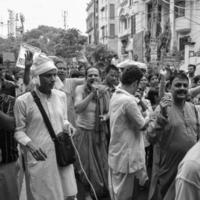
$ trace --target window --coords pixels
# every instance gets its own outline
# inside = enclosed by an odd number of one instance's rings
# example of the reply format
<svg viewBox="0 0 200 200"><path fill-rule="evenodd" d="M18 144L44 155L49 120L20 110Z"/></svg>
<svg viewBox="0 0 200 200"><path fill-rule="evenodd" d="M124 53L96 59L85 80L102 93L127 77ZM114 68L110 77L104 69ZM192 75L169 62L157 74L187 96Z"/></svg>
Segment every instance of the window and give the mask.
<svg viewBox="0 0 200 200"><path fill-rule="evenodd" d="M131 36L133 36L136 32L136 18L134 14L132 17L131 15Z"/></svg>
<svg viewBox="0 0 200 200"><path fill-rule="evenodd" d="M110 24L110 37L115 37L115 24Z"/></svg>
<svg viewBox="0 0 200 200"><path fill-rule="evenodd" d="M123 21L124 26L124 30L126 30L128 27L128 21L126 17Z"/></svg>
<svg viewBox="0 0 200 200"><path fill-rule="evenodd" d="M152 17L153 8L152 10L152 4L151 3L147 5L147 24L149 31L151 29Z"/></svg>
<svg viewBox="0 0 200 200"><path fill-rule="evenodd" d="M115 5L114 4L110 4L110 19L114 19L115 17Z"/></svg>
<svg viewBox="0 0 200 200"><path fill-rule="evenodd" d="M102 38L106 37L105 36L105 26L104 26L100 29L102 29Z"/></svg>
<svg viewBox="0 0 200 200"><path fill-rule="evenodd" d="M185 16L185 8L184 10L185 6L185 0L176 0L175 3L175 18L181 17Z"/></svg>
<svg viewBox="0 0 200 200"><path fill-rule="evenodd" d="M183 36L185 37L181 37L179 40L179 50L181 54L181 55L183 58L184 60L185 46L188 41L189 37L189 36Z"/></svg>

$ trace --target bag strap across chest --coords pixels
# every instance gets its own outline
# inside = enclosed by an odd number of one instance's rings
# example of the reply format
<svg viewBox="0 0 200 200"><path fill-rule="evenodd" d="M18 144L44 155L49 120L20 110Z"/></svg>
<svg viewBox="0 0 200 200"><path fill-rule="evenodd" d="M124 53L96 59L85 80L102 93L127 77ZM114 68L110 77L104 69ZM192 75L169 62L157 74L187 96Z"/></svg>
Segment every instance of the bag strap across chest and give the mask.
<svg viewBox="0 0 200 200"><path fill-rule="evenodd" d="M38 107L38 108L40 111L43 118L45 124L52 139L54 142L56 139L56 135L54 131L50 121L44 109L38 96L35 91L32 91L31 93L35 102Z"/></svg>

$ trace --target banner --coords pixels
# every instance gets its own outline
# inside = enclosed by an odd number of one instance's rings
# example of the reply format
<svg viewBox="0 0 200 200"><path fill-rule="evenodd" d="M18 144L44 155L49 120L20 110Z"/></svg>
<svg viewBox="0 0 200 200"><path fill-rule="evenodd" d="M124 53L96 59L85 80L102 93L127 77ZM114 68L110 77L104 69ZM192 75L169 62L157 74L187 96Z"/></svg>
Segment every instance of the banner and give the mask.
<svg viewBox="0 0 200 200"><path fill-rule="evenodd" d="M35 57L36 56L41 53L41 50L38 48L24 43L24 45L23 43L20 47L18 58L17 61L16 66L21 68L25 68L25 55L27 51L29 51L33 53L33 60Z"/></svg>

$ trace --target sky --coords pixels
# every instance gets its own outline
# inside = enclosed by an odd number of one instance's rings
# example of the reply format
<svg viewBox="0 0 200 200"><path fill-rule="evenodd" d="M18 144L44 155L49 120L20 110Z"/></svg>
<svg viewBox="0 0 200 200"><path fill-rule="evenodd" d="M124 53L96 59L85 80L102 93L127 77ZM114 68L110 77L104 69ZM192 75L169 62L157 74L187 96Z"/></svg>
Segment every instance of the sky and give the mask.
<svg viewBox="0 0 200 200"><path fill-rule="evenodd" d="M86 31L86 10L87 4L90 0L31 0L33 1L25 0L0 0L0 22L2 22L5 24L0 26L0 34L3 34L6 30L6 23L8 19L8 9L14 10L17 13L23 13L25 17L25 31L30 29L36 28L40 25L44 25L51 26L59 28L64 28L63 15L63 11L67 11L66 19L68 28L78 28L84 35Z"/></svg>

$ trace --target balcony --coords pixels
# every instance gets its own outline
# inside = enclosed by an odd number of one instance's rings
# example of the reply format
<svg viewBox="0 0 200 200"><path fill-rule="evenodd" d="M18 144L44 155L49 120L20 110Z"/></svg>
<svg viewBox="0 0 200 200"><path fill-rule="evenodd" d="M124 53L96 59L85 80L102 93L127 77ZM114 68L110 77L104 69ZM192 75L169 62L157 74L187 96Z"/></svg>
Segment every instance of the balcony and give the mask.
<svg viewBox="0 0 200 200"><path fill-rule="evenodd" d="M191 22L190 20L185 18L186 17L179 17L175 19L175 28L176 32L180 32L181 33L190 32L191 30Z"/></svg>
<svg viewBox="0 0 200 200"><path fill-rule="evenodd" d="M131 34L131 30L129 29L128 29L121 31L119 34L119 38L122 38L127 36Z"/></svg>

